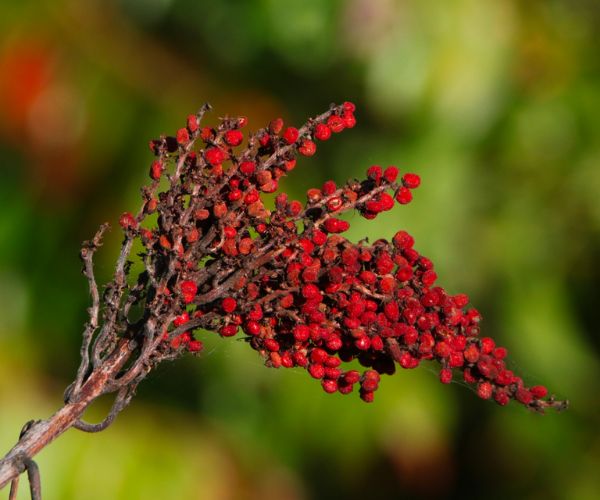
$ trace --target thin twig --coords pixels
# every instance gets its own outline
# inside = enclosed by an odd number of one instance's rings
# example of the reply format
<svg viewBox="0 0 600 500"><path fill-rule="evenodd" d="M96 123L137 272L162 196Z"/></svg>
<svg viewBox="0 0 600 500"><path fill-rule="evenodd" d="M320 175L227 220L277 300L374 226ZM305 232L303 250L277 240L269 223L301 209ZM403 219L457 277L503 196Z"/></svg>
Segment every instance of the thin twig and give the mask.
<svg viewBox="0 0 600 500"><path fill-rule="evenodd" d="M80 352L81 358L81 362L74 382L71 387L71 391L78 391L86 375L89 368L90 355L89 350L92 338L94 333L98 327L100 307L100 297L94 273L93 264L93 257L95 252L102 244L102 239L105 232L109 227L109 223L104 223L100 227L91 241L84 242L80 255L84 263L83 273L87 279L89 284L89 289L92 300L92 305L88 310L90 318L83 333L83 340Z"/></svg>
<svg viewBox="0 0 600 500"><path fill-rule="evenodd" d="M80 418L74 422L73 427L79 430L90 433L94 433L102 431L112 424L116 417L130 402L133 396L131 389L127 386L126 386L119 390L118 394L108 415L101 422L94 424L89 423L84 421Z"/></svg>

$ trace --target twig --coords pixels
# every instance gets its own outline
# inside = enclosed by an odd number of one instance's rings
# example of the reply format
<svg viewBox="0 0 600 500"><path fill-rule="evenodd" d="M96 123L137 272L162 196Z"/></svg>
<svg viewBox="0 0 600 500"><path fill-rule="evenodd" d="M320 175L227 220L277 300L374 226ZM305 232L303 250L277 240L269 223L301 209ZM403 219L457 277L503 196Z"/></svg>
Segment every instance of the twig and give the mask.
<svg viewBox="0 0 600 500"><path fill-rule="evenodd" d="M90 317L83 334L83 340L80 353L81 357L81 361L74 384L73 383L71 391L78 391L80 388L89 368L90 355L89 350L92 338L94 333L98 327L99 314L100 308L100 298L93 268L93 255L102 244L102 239L105 232L109 227L109 223L103 223L92 240L84 242L80 255L84 263L83 275L88 279L90 293L92 300L92 305L88 311Z"/></svg>

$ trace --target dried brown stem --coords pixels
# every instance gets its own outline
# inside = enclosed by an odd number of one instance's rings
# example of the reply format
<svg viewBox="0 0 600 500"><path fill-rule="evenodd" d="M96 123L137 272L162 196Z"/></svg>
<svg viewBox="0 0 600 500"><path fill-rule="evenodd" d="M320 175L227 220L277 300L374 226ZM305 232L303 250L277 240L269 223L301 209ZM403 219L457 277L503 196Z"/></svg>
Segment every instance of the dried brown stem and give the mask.
<svg viewBox="0 0 600 500"><path fill-rule="evenodd" d="M88 371L89 367L90 355L89 350L93 335L98 327L100 308L100 297L93 269L93 256L97 249L101 246L104 233L109 227L108 222L101 225L99 229L92 240L84 242L80 255L84 263L83 275L88 279L90 294L92 298L92 305L88 310L90 318L83 333L83 340L81 348L81 361L76 378L71 390L78 391Z"/></svg>
<svg viewBox="0 0 600 500"><path fill-rule="evenodd" d="M136 345L134 341L128 340L122 340L117 348L106 360L100 369L95 370L83 384L78 392L72 394L71 401L67 403L49 419L36 422L30 425L20 438L17 443L0 462L0 489L27 470L31 481L39 477L31 466L32 458L55 439L75 424L81 417L90 404L106 391L107 386L114 378L135 350Z"/></svg>

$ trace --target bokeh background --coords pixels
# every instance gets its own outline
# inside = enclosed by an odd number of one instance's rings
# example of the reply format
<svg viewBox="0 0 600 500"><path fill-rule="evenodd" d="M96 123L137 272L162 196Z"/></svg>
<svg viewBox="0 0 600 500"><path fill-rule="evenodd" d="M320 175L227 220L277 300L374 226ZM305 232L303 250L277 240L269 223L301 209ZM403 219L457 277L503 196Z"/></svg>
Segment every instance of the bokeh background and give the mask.
<svg viewBox="0 0 600 500"><path fill-rule="evenodd" d="M105 220L115 223L120 213L134 208L151 159L146 142L164 132L172 133L206 100L221 114L246 114L255 130L277 115L296 126L334 102L355 101L359 125L319 147L317 157L303 161L282 186L295 196L331 177L340 183L376 163L419 173L423 180L413 203L370 222L351 215L351 239L389 237L401 227L415 235L418 249L436 263L440 280L452 293L467 292L484 316L483 330L509 348L513 366L532 384L542 383L573 404L569 412L541 417L513 404L505 409L481 400L460 383L442 387L432 366L385 377L375 403L367 406L355 396L325 395L318 383L296 370L269 370L243 342L202 335L208 347L201 359L187 359L162 367L140 387L138 397L110 429L96 436L70 431L38 456L46 499L302 499L455 498L600 499L600 383L598 320L600 266L600 5L592 0L537 1L499 0L301 0L17 0L1 2L0 20L0 452L8 450L26 419L47 417L61 404L62 390L73 379L88 298L77 255L80 244ZM119 231L112 231L96 262L101 280L109 279L119 243ZM101 400L89 418L100 418L110 402ZM24 486L18 498L29 498Z"/></svg>

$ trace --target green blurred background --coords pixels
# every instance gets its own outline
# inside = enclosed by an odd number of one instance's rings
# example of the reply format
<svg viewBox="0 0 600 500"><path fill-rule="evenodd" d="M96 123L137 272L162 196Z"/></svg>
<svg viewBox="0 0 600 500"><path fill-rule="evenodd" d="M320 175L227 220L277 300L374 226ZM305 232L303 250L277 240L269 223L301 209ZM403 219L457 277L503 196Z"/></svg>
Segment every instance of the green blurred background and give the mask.
<svg viewBox="0 0 600 500"><path fill-rule="evenodd" d="M432 366L386 377L373 405L363 404L357 397L327 396L316 382L297 370L269 370L243 342L204 335L208 347L202 357L162 366L140 388L138 397L110 429L96 436L70 431L38 456L46 499L300 499L457 498L600 499L600 398L597 313L600 272L600 6L594 1L445 0L258 0L254 1L142 0L8 0L0 9L0 452L8 450L26 419L47 417L61 404L62 390L73 379L88 298L77 255L80 244L105 220L115 223L121 211L134 209L151 160L146 141L164 132L172 133L205 101L212 102L216 115L246 114L254 130L277 115L297 126L332 102L355 101L359 125L321 146L315 159L303 161L282 186L296 197L330 177L341 182L376 162L419 173L423 180L413 203L370 222L352 215L351 239L389 237L401 227L415 235L418 249L435 261L441 281L452 293L467 292L484 316L483 330L509 348L513 367L531 384L542 383L573 405L567 413L542 417L513 404L505 409L479 399L461 383L442 387ZM118 231L112 231L96 262L101 281L109 278L119 245ZM109 401L101 401L89 418L100 418ZM18 498L29 498L24 486Z"/></svg>

